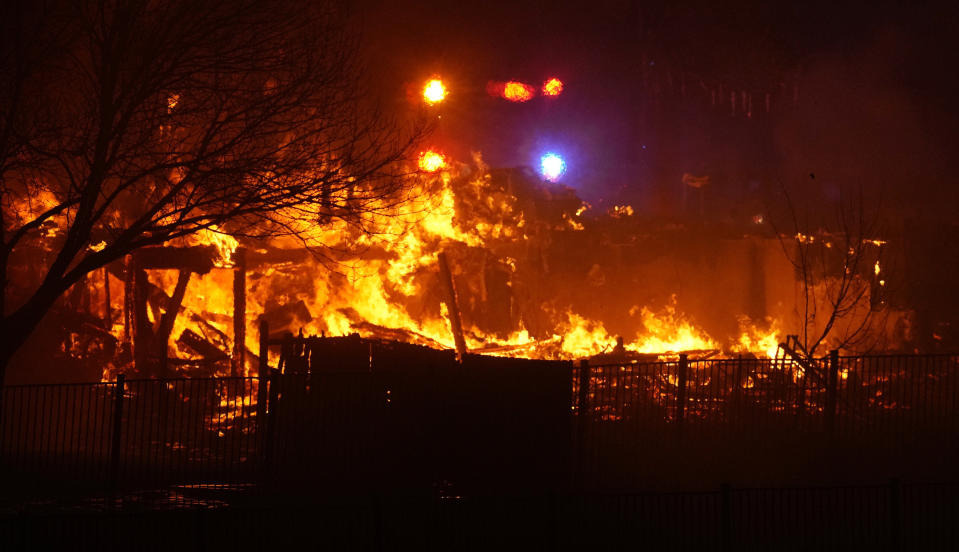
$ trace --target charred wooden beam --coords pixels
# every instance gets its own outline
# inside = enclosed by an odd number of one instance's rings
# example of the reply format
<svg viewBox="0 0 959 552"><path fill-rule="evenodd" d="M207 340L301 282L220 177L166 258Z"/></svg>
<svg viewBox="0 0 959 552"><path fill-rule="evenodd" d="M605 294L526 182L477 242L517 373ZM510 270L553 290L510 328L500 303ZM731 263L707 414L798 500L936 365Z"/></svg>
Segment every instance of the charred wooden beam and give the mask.
<svg viewBox="0 0 959 552"><path fill-rule="evenodd" d="M532 341L523 344L507 345L491 345L485 346L480 349L474 349L473 352L477 354L502 353L517 352L542 347L545 345L556 345L559 341L553 337L549 339Z"/></svg>
<svg viewBox="0 0 959 552"><path fill-rule="evenodd" d="M819 384L824 384L826 380L826 374L823 374L816 363L805 350L799 341L797 336L788 335L785 343L780 343L779 347L789 359L798 364L803 368L805 374L807 374Z"/></svg>
<svg viewBox="0 0 959 552"><path fill-rule="evenodd" d="M146 369L150 346L153 335L153 331L148 319L147 307L148 282L146 273L140 265L135 255L130 265L132 273L133 293L132 315L134 360L136 370L141 371Z"/></svg>
<svg viewBox="0 0 959 552"><path fill-rule="evenodd" d="M233 330L234 343L231 375L235 377L242 376L245 363L246 305L246 248L238 248L233 255L235 266L233 274L233 293L234 297Z"/></svg>
<svg viewBox="0 0 959 552"><path fill-rule="evenodd" d="M168 361L169 365L175 367L177 375L195 378L206 378L210 376L224 360L222 359L210 359L206 358L198 359L192 359L170 358Z"/></svg>
<svg viewBox="0 0 959 552"><path fill-rule="evenodd" d="M363 321L356 322L351 322L351 327L365 336L370 336L375 339L379 340L414 344L437 349L446 349L445 346L428 337L412 331L400 328L390 328Z"/></svg>
<svg viewBox="0 0 959 552"><path fill-rule="evenodd" d="M124 325L123 340L128 345L132 345L133 328L134 296L134 280L133 259L132 255L128 255L124 260L124 268L121 277L124 283L124 298L123 321Z"/></svg>
<svg viewBox="0 0 959 552"><path fill-rule="evenodd" d="M305 249L291 249L268 248L264 249L251 249L246 251L244 255L247 270L254 270L264 266L292 263L300 264L307 261L311 258L309 251Z"/></svg>
<svg viewBox="0 0 959 552"><path fill-rule="evenodd" d="M206 339L217 346L221 350L226 351L230 349L229 344L230 340L228 335L198 313L191 313L190 320L199 325L202 332Z"/></svg>
<svg viewBox="0 0 959 552"><path fill-rule="evenodd" d="M218 347L195 332L187 328L179 337L177 341L179 344L189 348L209 361L218 361L230 359L230 355L223 351Z"/></svg>
<svg viewBox="0 0 959 552"><path fill-rule="evenodd" d="M105 308L104 317L105 326L108 330L112 328L113 315L112 310L110 286L110 279L108 267L103 267L102 272L104 283L104 306Z"/></svg>
<svg viewBox="0 0 959 552"><path fill-rule="evenodd" d="M162 246L158 247L146 247L139 250L134 254L141 269L170 269L185 270L201 274L207 274L215 265L218 253L214 246L201 246L183 247Z"/></svg>
<svg viewBox="0 0 959 552"><path fill-rule="evenodd" d="M450 320L451 330L453 334L458 359L461 363L464 355L468 352L466 346L454 285L451 272L445 252L438 253L438 259L441 277L441 283L444 287L446 292L446 302Z"/></svg>

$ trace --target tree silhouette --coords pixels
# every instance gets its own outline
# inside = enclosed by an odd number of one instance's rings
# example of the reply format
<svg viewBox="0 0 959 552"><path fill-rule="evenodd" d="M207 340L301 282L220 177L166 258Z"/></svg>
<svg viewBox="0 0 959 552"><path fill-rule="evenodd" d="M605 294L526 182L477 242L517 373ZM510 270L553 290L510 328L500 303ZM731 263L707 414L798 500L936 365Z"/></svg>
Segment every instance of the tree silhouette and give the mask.
<svg viewBox="0 0 959 552"><path fill-rule="evenodd" d="M85 275L144 246L160 244L207 229L251 236L304 233L335 218L361 225L372 208L402 198L403 179L397 177L397 161L404 159L422 132L422 125L399 125L364 98L355 34L350 32L349 15L331 2L296 3L278 0L127 0L13 0L0 9L0 194L2 225L0 311L0 383L10 358L61 296Z"/></svg>
<svg viewBox="0 0 959 552"><path fill-rule="evenodd" d="M881 268L885 231L878 206L871 206L861 189L855 192L840 188L838 197L831 201L807 190L798 203L784 185L781 190L783 200L776 210L780 216L771 216L770 221L783 249L784 254L793 266L798 284L796 310L799 326L797 334L798 344L806 355L813 357L825 343L831 348L868 352L880 344L888 312L885 296L890 267ZM815 180L815 175L810 174L810 181Z"/></svg>

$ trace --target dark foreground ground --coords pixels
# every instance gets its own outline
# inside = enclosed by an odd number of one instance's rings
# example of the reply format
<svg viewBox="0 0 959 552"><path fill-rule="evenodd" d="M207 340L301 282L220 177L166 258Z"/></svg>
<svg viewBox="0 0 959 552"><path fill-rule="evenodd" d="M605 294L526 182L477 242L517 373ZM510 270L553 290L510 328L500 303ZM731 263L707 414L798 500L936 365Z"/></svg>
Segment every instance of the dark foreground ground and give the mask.
<svg viewBox="0 0 959 552"><path fill-rule="evenodd" d="M751 489L721 488L702 492L623 494L549 494L522 496L452 496L440 487L428 495L326 497L271 494L240 488L188 488L30 503L6 507L0 518L0 550L14 550L464 550L953 550L959 542L959 484L906 484L893 480L877 485Z"/></svg>

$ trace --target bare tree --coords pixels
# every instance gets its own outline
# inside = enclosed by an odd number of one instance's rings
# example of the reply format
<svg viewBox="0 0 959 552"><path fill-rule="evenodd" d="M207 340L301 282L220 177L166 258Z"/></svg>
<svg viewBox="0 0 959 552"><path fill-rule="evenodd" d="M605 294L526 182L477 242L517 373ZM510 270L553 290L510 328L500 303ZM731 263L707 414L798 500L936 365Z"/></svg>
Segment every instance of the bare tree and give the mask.
<svg viewBox="0 0 959 552"><path fill-rule="evenodd" d="M144 246L155 245L211 228L239 235L302 234L335 218L361 225L372 209L402 199L403 181L393 172L422 132L422 126L396 124L363 98L355 35L349 31L349 15L333 2L292 2L281 0L82 0L12 1L1 7L0 100L0 194L2 224L0 312L0 383L8 362L60 296L85 275Z"/></svg>
<svg viewBox="0 0 959 552"><path fill-rule="evenodd" d="M793 266L798 284L796 311L799 327L797 334L798 342L806 355L813 357L826 343L831 348L841 348L865 352L880 344L886 313L884 291L888 270L880 267L885 243L879 208L868 208L862 189L852 193L842 189L837 200L829 201L808 193L802 205L797 203L784 185L781 217L771 216L770 221L787 258Z"/></svg>

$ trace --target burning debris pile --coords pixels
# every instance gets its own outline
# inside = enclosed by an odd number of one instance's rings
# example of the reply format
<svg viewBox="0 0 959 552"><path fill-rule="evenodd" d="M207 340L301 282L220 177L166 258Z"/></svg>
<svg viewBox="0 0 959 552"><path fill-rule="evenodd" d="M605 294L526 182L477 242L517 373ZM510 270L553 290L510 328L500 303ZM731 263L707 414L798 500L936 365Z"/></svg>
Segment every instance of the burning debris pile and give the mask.
<svg viewBox="0 0 959 552"><path fill-rule="evenodd" d="M694 358L737 355L775 356L782 329L783 297L794 298L795 277L781 257L777 240L755 236L709 237L682 227L657 228L636 219L630 206L617 205L602 211L584 202L567 186L544 182L526 169L490 170L477 155L472 163L417 176L411 197L376 209L362 227L334 219L297 222L314 225L307 239L239 240L215 228L165 246L143 249L87 279L71 296L70 305L88 318L66 329L62 352L89 356L107 379L120 371L148 376L193 375L256 375L257 320L267 320L273 338L288 333L335 336L351 334L441 348L466 347L470 352L542 359L626 359L670 357L686 351ZM449 277L445 279L437 264L441 253L448 259ZM697 312L696 320L682 313Z"/></svg>

